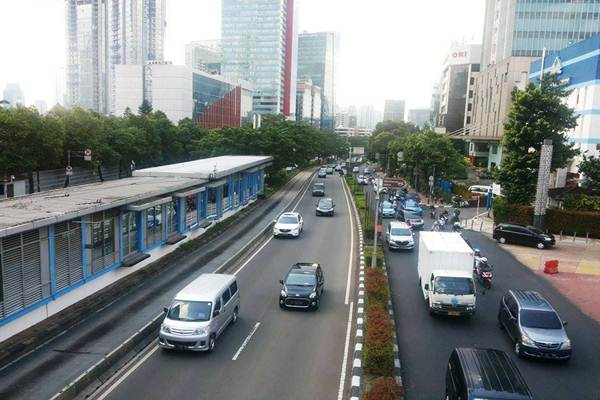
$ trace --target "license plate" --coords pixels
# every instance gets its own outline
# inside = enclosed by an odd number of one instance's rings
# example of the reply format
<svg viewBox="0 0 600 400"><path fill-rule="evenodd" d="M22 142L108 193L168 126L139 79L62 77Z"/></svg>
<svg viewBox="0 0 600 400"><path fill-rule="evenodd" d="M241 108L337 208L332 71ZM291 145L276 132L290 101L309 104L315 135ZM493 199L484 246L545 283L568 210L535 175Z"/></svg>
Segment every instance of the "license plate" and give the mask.
<svg viewBox="0 0 600 400"><path fill-rule="evenodd" d="M460 312L456 311L449 311L448 314L450 316L459 316L461 315Z"/></svg>

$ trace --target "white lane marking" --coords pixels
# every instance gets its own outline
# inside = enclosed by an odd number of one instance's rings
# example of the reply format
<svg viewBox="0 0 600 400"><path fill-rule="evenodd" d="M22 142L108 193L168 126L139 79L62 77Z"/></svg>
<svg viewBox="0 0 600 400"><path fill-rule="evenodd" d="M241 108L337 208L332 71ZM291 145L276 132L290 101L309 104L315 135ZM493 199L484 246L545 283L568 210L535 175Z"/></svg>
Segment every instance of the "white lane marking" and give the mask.
<svg viewBox="0 0 600 400"><path fill-rule="evenodd" d="M94 400L103 400L118 386L131 374L138 368L153 354L157 351L159 347L155 343L155 346L143 357L139 360L127 371L117 380L105 391L98 397Z"/></svg>
<svg viewBox="0 0 600 400"><path fill-rule="evenodd" d="M236 361L238 357L244 349L255 333L259 327L261 323L257 322L238 350L235 354L232 359L232 361Z"/></svg>
<svg viewBox="0 0 600 400"><path fill-rule="evenodd" d="M354 211L351 205L346 188L346 186L342 181L342 187L346 200L350 222L351 232L350 250L349 254L348 269L348 273L346 289L345 296L345 304L347 305L349 301L352 271L354 244Z"/></svg>
<svg viewBox="0 0 600 400"><path fill-rule="evenodd" d="M250 256L249 255L248 259L232 274L238 276L236 275L251 262L273 239L273 236L272 236L262 245ZM292 211L296 211L299 204L304 197L307 191L311 186L310 182L315 178L312 178L302 194L293 207Z"/></svg>
<svg viewBox="0 0 600 400"><path fill-rule="evenodd" d="M340 378L340 381L338 395L338 400L342 400L344 397L344 389L346 378L346 372L348 356L349 349L350 335L352 326L353 306L353 302L350 302L347 329L345 342L344 353Z"/></svg>

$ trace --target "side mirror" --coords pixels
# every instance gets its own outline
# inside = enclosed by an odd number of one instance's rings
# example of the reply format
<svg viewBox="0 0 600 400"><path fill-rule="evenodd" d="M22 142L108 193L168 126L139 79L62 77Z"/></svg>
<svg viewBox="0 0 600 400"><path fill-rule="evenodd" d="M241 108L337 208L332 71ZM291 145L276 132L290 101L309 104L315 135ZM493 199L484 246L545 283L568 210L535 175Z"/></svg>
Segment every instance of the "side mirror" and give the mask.
<svg viewBox="0 0 600 400"><path fill-rule="evenodd" d="M284 283L283 279L281 279L279 280L280 284L284 285Z"/></svg>
<svg viewBox="0 0 600 400"><path fill-rule="evenodd" d="M213 317L215 317L219 315L220 314L220 310L214 310L213 313Z"/></svg>
<svg viewBox="0 0 600 400"><path fill-rule="evenodd" d="M169 309L166 307L164 307L163 310L164 313L168 313Z"/></svg>
<svg viewBox="0 0 600 400"><path fill-rule="evenodd" d="M564 326L568 325L568 321L562 321L562 325Z"/></svg>
<svg viewBox="0 0 600 400"><path fill-rule="evenodd" d="M429 289L429 284L425 284L424 287L424 288L427 292Z"/></svg>
<svg viewBox="0 0 600 400"><path fill-rule="evenodd" d="M277 223L277 219L275 219L274 218L273 223Z"/></svg>

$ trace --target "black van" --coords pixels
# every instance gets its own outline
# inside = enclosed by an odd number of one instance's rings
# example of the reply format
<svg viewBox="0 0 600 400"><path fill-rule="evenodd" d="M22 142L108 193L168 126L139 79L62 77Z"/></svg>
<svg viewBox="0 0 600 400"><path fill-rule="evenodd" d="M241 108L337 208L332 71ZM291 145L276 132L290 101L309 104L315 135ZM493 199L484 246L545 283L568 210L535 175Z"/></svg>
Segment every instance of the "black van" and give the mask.
<svg viewBox="0 0 600 400"><path fill-rule="evenodd" d="M492 349L466 348L455 348L450 357L446 375L446 400L471 400L475 399L514 400L529 400L533 399L532 395L523 378L516 366L504 351Z"/></svg>

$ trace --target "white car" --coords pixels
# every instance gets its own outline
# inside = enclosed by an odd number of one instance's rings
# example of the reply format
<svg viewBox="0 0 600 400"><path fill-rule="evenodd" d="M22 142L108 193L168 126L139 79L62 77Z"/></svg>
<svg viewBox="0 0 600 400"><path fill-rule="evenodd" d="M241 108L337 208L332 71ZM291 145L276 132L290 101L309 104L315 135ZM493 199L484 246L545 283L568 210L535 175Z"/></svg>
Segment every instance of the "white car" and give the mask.
<svg viewBox="0 0 600 400"><path fill-rule="evenodd" d="M388 224L388 226L386 230L385 239L387 243L390 250L410 250L414 249L415 245L414 240L414 234L411 228L407 223L395 221L393 221Z"/></svg>
<svg viewBox="0 0 600 400"><path fill-rule="evenodd" d="M354 166L352 172L355 173L359 173L359 168L358 166Z"/></svg>
<svg viewBox="0 0 600 400"><path fill-rule="evenodd" d="M286 236L293 237L299 237L303 229L303 221L302 217L299 213L295 212L288 212L282 214L278 219L274 220L273 233L273 237L282 237Z"/></svg>

